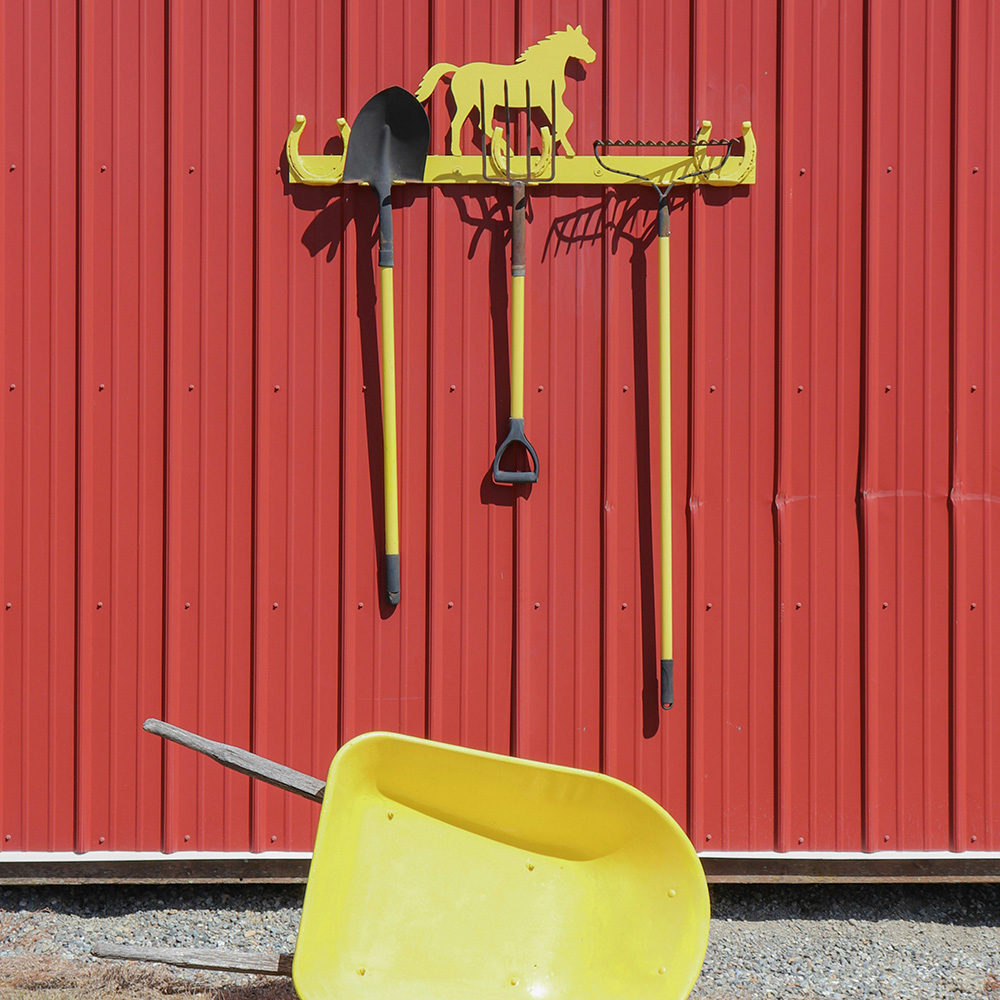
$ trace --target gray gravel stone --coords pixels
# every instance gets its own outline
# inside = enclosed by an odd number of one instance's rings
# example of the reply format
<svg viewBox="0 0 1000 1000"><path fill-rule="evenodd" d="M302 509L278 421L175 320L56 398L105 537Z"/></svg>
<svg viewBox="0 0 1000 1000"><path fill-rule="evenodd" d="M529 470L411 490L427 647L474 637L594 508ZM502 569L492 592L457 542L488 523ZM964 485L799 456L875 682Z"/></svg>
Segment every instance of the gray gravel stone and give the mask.
<svg viewBox="0 0 1000 1000"><path fill-rule="evenodd" d="M698 1000L768 1000L772 998L914 998L918 1000L1000 1000L1000 885L893 885L827 886L712 885L713 914L708 952L702 974L692 996ZM291 952L294 948L304 886L241 886L169 886L19 887L0 889L0 921L20 926L9 941L0 940L0 958L28 951L58 958L92 961L88 951L97 940L126 944ZM241 984L251 979L223 973L184 973L206 985Z"/></svg>

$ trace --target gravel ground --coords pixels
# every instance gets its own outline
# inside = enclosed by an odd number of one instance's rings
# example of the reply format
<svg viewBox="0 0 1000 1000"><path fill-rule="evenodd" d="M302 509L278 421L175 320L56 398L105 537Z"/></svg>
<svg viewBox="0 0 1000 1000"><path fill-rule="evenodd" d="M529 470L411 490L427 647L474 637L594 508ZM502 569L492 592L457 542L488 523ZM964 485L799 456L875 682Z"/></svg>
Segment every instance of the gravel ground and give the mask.
<svg viewBox="0 0 1000 1000"><path fill-rule="evenodd" d="M877 997L1000 1000L1000 885L879 885L860 886L813 885L793 886L712 886L713 915L708 953L702 975L692 996L701 1000L755 1000L772 997L829 998ZM91 967L90 948L95 941L189 947L221 946L241 950L293 951L304 887L205 886L181 887L9 887L0 889L0 970L6 957L27 954L80 962L79 968ZM248 977L217 973L176 973L191 988L241 987L254 982ZM256 995L276 998L291 995L285 980Z"/></svg>

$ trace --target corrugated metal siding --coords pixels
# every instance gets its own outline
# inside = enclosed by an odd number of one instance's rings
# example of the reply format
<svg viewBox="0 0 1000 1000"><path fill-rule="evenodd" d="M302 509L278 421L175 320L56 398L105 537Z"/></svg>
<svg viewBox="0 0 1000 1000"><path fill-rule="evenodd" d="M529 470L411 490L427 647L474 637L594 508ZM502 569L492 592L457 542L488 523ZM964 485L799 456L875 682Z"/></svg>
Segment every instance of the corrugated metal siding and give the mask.
<svg viewBox="0 0 1000 1000"><path fill-rule="evenodd" d="M995 297L1000 20L991 6L896 0L888 4L510 0L287 4L7 0L0 8L3 161L0 344L3 369L0 722L0 848L7 850L297 850L310 848L316 809L139 733L141 719L154 715L322 775L341 741L380 727L607 771L644 788L681 820L699 850L1000 850L1000 687L995 678L998 570ZM509 191L481 187L396 190L397 319L403 603L393 611L381 603L381 408L375 284L375 204L368 191L288 186L282 147L296 112L308 115L308 149L336 151L335 126L385 85L414 87L432 62L512 61L525 47L567 24L583 26L598 60L570 69L566 99L578 152L600 136L681 137L705 117L724 135L752 119L760 148L755 187L675 191L671 242L673 495L677 708L658 709L658 379L653 195L641 190L534 188L529 197L525 424L542 462L533 488L497 488L488 471L506 424ZM444 152L449 112L444 84L429 99L433 150Z"/></svg>

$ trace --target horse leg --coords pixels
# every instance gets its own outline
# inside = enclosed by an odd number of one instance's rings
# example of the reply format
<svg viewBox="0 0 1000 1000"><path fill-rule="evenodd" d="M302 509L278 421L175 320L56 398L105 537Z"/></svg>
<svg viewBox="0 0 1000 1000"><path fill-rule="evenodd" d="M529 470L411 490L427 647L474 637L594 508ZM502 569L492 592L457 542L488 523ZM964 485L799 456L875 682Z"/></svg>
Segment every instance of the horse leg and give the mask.
<svg viewBox="0 0 1000 1000"><path fill-rule="evenodd" d="M561 142L567 157L575 157L575 151L568 139L567 134L574 120L574 116L565 105L562 101L560 94L560 99L556 109L556 117L559 124L559 141Z"/></svg>

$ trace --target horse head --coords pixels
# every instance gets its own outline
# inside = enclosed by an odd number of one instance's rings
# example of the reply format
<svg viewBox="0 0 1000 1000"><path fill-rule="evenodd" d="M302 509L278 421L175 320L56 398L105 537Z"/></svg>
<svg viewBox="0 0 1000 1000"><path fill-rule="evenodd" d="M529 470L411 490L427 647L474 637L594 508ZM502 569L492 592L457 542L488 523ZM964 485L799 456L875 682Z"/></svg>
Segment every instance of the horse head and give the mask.
<svg viewBox="0 0 1000 1000"><path fill-rule="evenodd" d="M568 23L564 33L567 39L568 51L568 56L575 58L587 63L593 63L596 58L596 53L586 36L582 33L582 26L572 27Z"/></svg>

